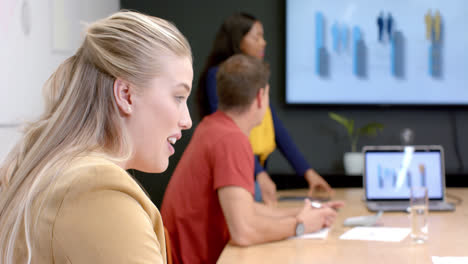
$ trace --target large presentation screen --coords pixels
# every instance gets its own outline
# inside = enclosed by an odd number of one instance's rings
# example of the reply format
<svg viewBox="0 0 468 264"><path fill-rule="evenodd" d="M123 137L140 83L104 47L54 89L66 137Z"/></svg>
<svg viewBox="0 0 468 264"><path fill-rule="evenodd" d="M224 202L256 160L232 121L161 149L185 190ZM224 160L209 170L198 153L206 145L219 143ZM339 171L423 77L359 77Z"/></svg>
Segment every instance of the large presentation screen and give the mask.
<svg viewBox="0 0 468 264"><path fill-rule="evenodd" d="M323 0L286 0L286 102L290 104L411 105L468 105L468 0L433 0L429 1L415 0L355 0L351 1Z"/></svg>

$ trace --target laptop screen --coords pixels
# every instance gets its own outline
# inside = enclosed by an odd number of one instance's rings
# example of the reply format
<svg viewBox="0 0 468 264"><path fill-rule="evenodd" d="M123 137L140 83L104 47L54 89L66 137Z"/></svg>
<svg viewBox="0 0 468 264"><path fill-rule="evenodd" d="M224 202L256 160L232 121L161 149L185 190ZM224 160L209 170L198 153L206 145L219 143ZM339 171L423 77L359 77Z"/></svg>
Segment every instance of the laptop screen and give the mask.
<svg viewBox="0 0 468 264"><path fill-rule="evenodd" d="M424 186L428 188L428 193L429 199L436 200L443 200L445 182L444 181L443 155L441 147L431 147L427 148L415 147L399 147L392 149L388 149L376 147L375 149L365 149L364 153L365 157L365 168L364 176L367 200L406 200L410 198L410 186Z"/></svg>

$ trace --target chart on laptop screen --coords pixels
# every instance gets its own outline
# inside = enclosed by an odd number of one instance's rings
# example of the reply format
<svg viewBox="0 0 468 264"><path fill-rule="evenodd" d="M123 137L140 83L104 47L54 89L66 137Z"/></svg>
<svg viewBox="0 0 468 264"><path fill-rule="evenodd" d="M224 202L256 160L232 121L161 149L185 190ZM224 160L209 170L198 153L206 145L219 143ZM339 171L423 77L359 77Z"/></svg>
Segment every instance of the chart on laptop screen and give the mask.
<svg viewBox="0 0 468 264"><path fill-rule="evenodd" d="M366 152L366 184L367 194L369 199L407 199L410 194L410 188L413 186L423 186L428 188L429 198L441 198L443 194L443 181L441 163L441 154L437 151L432 152L414 152L410 153L400 152Z"/></svg>

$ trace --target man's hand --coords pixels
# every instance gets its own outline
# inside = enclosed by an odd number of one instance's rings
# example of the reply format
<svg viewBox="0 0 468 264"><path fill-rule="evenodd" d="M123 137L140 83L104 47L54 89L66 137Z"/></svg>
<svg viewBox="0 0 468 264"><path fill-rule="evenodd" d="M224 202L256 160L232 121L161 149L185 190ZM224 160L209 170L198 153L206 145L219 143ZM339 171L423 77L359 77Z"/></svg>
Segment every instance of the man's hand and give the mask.
<svg viewBox="0 0 468 264"><path fill-rule="evenodd" d="M271 180L270 176L264 171L257 174L257 181L259 185L262 194L262 198L264 203L269 206L276 206L277 202L276 193L276 187L275 183Z"/></svg>
<svg viewBox="0 0 468 264"><path fill-rule="evenodd" d="M327 193L328 195L332 196L334 195L334 191L332 190L330 186L316 171L312 169L308 169L305 174L304 176L308 183L309 183L309 187L308 196L310 197L314 197L314 194L318 191L323 191Z"/></svg>
<svg viewBox="0 0 468 264"><path fill-rule="evenodd" d="M331 202L322 203L322 206L331 208L335 210L337 210L345 205L344 201L329 201Z"/></svg>
<svg viewBox="0 0 468 264"><path fill-rule="evenodd" d="M311 206L309 199L305 199L305 203L303 208L300 213L296 216L297 220L304 223L305 231L307 233L315 232L325 227L329 227L333 224L335 220L337 215L336 211L329 207L324 207L320 209L316 209Z"/></svg>

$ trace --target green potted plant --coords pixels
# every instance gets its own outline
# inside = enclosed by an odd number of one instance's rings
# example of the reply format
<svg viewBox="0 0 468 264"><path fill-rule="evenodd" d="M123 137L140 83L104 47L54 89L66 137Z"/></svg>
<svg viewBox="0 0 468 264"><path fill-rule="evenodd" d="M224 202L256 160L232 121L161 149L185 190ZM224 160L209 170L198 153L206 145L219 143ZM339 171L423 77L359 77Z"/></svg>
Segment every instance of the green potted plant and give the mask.
<svg viewBox="0 0 468 264"><path fill-rule="evenodd" d="M376 122L372 122L358 128L355 127L355 123L353 119L349 119L345 117L329 111L329 117L345 127L350 140L351 148L351 152L346 152L343 159L344 163L345 173L347 175L362 175L363 167L363 157L362 153L357 151L357 147L358 141L360 136L373 136L377 135L378 131L382 130L384 126L383 124Z"/></svg>

